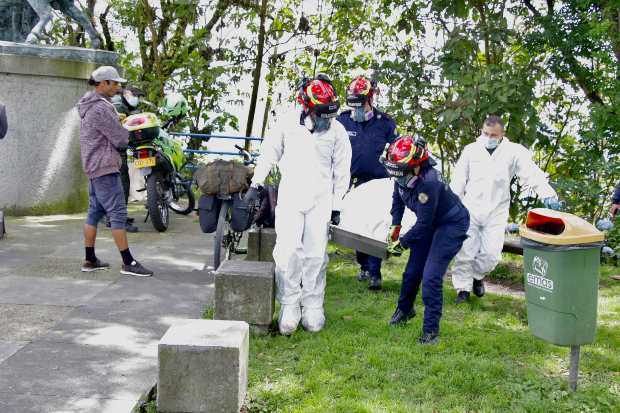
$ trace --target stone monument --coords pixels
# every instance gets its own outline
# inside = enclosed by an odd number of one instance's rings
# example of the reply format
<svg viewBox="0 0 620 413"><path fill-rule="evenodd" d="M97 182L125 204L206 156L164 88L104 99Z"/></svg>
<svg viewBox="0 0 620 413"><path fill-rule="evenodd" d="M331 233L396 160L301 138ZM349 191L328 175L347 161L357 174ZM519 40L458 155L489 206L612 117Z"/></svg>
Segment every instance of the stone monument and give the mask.
<svg viewBox="0 0 620 413"><path fill-rule="evenodd" d="M5 105L11 125L0 152L0 208L11 214L54 213L65 213L83 210L87 204L87 180L81 168L79 140L79 127L80 121L76 106L79 99L88 89L87 81L92 71L100 65L116 65L117 55L112 52L72 47L41 46L9 41L0 41L0 101ZM0 0L0 33L3 39L24 40L32 31L32 15L25 0ZM5 26L8 17L13 23L10 27ZM7 3L13 7L9 10L4 7Z"/></svg>

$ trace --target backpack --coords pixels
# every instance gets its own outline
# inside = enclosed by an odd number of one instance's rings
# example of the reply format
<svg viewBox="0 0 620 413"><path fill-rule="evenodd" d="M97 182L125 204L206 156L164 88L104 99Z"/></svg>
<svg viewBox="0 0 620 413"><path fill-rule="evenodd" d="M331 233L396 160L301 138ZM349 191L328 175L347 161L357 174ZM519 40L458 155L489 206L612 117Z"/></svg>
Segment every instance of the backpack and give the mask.
<svg viewBox="0 0 620 413"><path fill-rule="evenodd" d="M252 170L248 167L237 162L224 160L215 160L195 172L194 177L202 193L206 195L222 195L246 191L249 187L252 175Z"/></svg>

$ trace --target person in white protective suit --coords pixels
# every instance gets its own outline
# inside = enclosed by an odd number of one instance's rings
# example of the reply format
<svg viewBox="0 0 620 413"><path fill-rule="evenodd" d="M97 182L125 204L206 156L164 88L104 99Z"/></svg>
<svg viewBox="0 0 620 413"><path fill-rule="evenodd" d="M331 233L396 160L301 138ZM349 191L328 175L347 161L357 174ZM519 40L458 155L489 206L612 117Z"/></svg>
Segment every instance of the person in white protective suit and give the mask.
<svg viewBox="0 0 620 413"><path fill-rule="evenodd" d="M301 115L297 112L283 117L273 133L269 133L261 148L250 189L244 199L247 203L256 200L258 190L266 178L273 164L278 163L281 175L275 218L276 243L273 254L276 267L277 298L281 305L278 323L281 334L290 335L296 330L300 321L305 329L311 332L321 331L325 323L323 306L326 283L326 269L328 258L326 252L330 222L338 226L342 200L349 187L350 177L351 149L348 134L342 125L334 119L339 106L334 87L326 76L320 75L313 79L305 79L301 82L297 99L303 109Z"/></svg>
<svg viewBox="0 0 620 413"><path fill-rule="evenodd" d="M455 167L450 185L453 192L457 194L469 211L471 220L467 238L455 259L452 275L453 286L457 291L456 305L466 301L472 292L479 297L485 295L483 277L495 268L501 258L506 226L509 214L511 180L516 176L524 186L533 189L543 201L546 208L559 209L559 204L556 192L548 183L546 175L533 161L531 152L522 145L512 142L504 136L504 124L499 116L488 116L484 123L481 136L474 142L465 147Z"/></svg>

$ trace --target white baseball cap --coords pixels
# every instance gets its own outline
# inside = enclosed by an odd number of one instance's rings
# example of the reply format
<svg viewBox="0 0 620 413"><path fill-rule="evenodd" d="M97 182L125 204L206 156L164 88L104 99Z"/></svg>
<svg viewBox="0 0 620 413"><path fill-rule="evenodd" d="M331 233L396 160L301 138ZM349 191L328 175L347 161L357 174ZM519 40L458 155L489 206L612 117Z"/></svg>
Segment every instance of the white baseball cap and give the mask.
<svg viewBox="0 0 620 413"><path fill-rule="evenodd" d="M119 73L114 67L110 66L101 66L91 73L91 77L95 82L108 81L114 81L120 83L125 83L128 81L125 79L120 77Z"/></svg>

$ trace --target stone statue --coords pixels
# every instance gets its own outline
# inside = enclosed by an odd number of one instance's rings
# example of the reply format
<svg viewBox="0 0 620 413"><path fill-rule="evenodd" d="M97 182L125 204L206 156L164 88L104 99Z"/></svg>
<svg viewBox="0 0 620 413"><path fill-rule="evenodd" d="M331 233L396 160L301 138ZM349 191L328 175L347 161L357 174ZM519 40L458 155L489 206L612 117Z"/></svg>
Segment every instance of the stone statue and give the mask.
<svg viewBox="0 0 620 413"><path fill-rule="evenodd" d="M15 42L24 42L31 30L37 24L38 18L36 13L25 0L0 0L0 40Z"/></svg>
<svg viewBox="0 0 620 413"><path fill-rule="evenodd" d="M0 0L0 27L8 27L8 32L0 38L14 37L13 41L19 38L24 28L28 26L32 27L31 23L32 19L28 13L29 9L34 11L38 17L38 21L26 36L26 43L36 44L43 36L42 34L45 27L51 20L53 16L52 11L56 9L73 19L84 28L92 43L92 47L97 50L100 46L101 42L96 31L91 23L84 13L75 5L73 0L23 0L19 1L11 0ZM7 25L2 21L8 20ZM18 6L21 2L21 8ZM15 19L19 16L19 20Z"/></svg>

